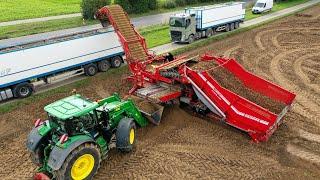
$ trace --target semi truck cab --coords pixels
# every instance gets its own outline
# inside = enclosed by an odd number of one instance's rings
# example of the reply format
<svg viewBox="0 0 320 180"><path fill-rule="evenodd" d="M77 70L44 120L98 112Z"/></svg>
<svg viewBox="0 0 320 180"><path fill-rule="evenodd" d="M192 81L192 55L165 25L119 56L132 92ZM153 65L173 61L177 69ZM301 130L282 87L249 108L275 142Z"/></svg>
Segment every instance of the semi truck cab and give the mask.
<svg viewBox="0 0 320 180"><path fill-rule="evenodd" d="M195 14L190 14L180 13L182 14L177 14L171 17L169 22L170 28L170 33L172 41L173 42L187 42L191 43L194 39L194 37L196 33L196 23Z"/></svg>

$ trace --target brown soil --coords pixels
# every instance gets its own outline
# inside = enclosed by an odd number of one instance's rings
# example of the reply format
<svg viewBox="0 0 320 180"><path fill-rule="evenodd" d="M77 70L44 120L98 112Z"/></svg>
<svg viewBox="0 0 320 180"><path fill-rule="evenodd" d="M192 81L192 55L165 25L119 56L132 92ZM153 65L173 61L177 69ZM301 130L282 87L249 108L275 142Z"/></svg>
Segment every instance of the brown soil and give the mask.
<svg viewBox="0 0 320 180"><path fill-rule="evenodd" d="M147 113L151 114L158 110L158 107L154 104L150 102L144 100L144 99L136 97L137 96L130 96L130 97L138 108L143 111Z"/></svg>
<svg viewBox="0 0 320 180"><path fill-rule="evenodd" d="M109 153L109 158L103 162L97 174L96 179L233 179L320 179L320 154L319 150L320 146L319 138L320 130L320 68L320 35L320 5L301 12L312 16L291 16L261 27L213 43L207 46L188 52L192 56L210 50L228 56L234 57L247 69L296 93L297 97L293 109L285 117L284 122L272 136L268 142L256 144L251 142L248 135L231 127L218 122L208 121L191 115L187 112L176 107L165 108L160 126L149 125L148 127L139 129L136 148L132 153L123 154L113 150ZM45 118L43 108L46 104L66 96L71 93L57 93L44 99L38 100L5 114L1 114L0 121L0 179L30 179L37 168L32 164L25 146L26 137L32 126L32 121L37 118ZM123 96L129 91L130 85L123 79L129 72L123 70L119 72L115 71L112 76L107 76L103 73L91 78L89 84L78 88L78 92L93 99L97 99L105 95L99 91L109 93L118 92ZM308 42L303 39L304 37L313 41Z"/></svg>
<svg viewBox="0 0 320 180"><path fill-rule="evenodd" d="M262 107L267 109L274 113L279 114L283 109L286 105L285 104L275 100L271 99L270 98L259 93L247 87L237 78L231 73L227 70L221 67L220 67L210 71L209 72L215 80L225 88L247 99L252 102L256 103ZM206 67L205 65L208 63L204 63L202 66Z"/></svg>

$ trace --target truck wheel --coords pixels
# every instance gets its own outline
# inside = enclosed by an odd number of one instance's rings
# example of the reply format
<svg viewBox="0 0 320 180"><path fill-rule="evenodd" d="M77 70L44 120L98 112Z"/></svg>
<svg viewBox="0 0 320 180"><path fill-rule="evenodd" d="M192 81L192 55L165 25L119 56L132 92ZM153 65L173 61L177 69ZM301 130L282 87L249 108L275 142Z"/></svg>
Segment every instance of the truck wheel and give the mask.
<svg viewBox="0 0 320 180"><path fill-rule="evenodd" d="M20 98L25 98L31 95L33 91L32 85L29 83L23 83L16 85L13 89L14 96Z"/></svg>
<svg viewBox="0 0 320 180"><path fill-rule="evenodd" d="M190 35L188 39L188 43L191 44L193 43L195 39L194 36L195 35Z"/></svg>
<svg viewBox="0 0 320 180"><path fill-rule="evenodd" d="M111 66L114 68L119 68L121 66L122 62L122 61L121 57L117 56L115 58L114 56L111 60Z"/></svg>
<svg viewBox="0 0 320 180"><path fill-rule="evenodd" d="M206 37L208 38L212 36L213 34L213 30L210 28L206 30Z"/></svg>
<svg viewBox="0 0 320 180"><path fill-rule="evenodd" d="M85 75L89 76L93 76L98 72L98 68L97 65L92 63L93 64L89 64L85 66L84 65L84 69Z"/></svg>
<svg viewBox="0 0 320 180"><path fill-rule="evenodd" d="M84 143L71 152L68 156L59 170L53 172L56 178L57 179L61 180L68 179L80 180L87 179L92 179L93 177L96 173L100 166L101 159L101 155L99 150L97 146L95 144L91 143Z"/></svg>
<svg viewBox="0 0 320 180"><path fill-rule="evenodd" d="M230 31L230 26L231 25L227 24L225 26L225 31L228 32Z"/></svg>
<svg viewBox="0 0 320 180"><path fill-rule="evenodd" d="M235 22L234 28L237 29L239 28L239 22Z"/></svg>
<svg viewBox="0 0 320 180"><path fill-rule="evenodd" d="M230 25L230 31L233 31L235 29L235 25L236 24L232 23Z"/></svg>
<svg viewBox="0 0 320 180"><path fill-rule="evenodd" d="M102 72L106 72L110 67L111 66L109 61L108 60L104 60L99 62L98 63L98 70Z"/></svg>
<svg viewBox="0 0 320 180"><path fill-rule="evenodd" d="M119 151L124 152L130 152L132 149L135 143L136 126L134 120L131 118L123 118L119 123L117 128L116 137L116 146Z"/></svg>

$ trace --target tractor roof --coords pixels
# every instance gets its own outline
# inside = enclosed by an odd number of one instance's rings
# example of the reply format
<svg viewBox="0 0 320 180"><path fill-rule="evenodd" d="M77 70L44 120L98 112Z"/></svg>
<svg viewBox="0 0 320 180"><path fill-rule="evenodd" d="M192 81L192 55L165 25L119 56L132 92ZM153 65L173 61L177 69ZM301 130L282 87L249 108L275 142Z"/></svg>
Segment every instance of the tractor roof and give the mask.
<svg viewBox="0 0 320 180"><path fill-rule="evenodd" d="M44 110L50 114L62 120L65 120L74 117L78 117L83 115L99 107L99 104L95 102L90 101L77 94L57 101L53 103L46 106L45 106Z"/></svg>

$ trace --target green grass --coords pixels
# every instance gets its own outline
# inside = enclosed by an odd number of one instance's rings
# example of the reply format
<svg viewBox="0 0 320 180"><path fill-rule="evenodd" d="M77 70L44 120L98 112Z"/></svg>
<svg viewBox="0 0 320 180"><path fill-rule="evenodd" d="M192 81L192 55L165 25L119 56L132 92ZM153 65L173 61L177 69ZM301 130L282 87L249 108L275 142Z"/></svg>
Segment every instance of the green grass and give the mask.
<svg viewBox="0 0 320 180"><path fill-rule="evenodd" d="M148 48L151 48L165 44L170 42L171 40L169 33L169 26L167 25L156 25L154 26L150 26L139 30L140 33L146 40Z"/></svg>
<svg viewBox="0 0 320 180"><path fill-rule="evenodd" d="M266 14L272 13L280 10L294 6L300 4L304 3L310 0L286 0L288 1L283 1L278 3L274 3L274 5L271 11L266 13L258 14L252 14L251 12L251 8L246 9L245 21L246 20L248 20L256 18Z"/></svg>
<svg viewBox="0 0 320 180"><path fill-rule="evenodd" d="M77 17L73 18L69 18L57 20L53 20L41 22L23 24L19 25L16 25L1 27L0 35L0 39L4 39L17 37L34 34L45 32L47 32L64 29L83 26L88 25L90 25L98 23L98 21L83 21L81 17Z"/></svg>
<svg viewBox="0 0 320 180"><path fill-rule="evenodd" d="M16 20L21 19L25 19L38 17L42 17L58 15L74 13L76 13L80 12L80 1L82 0L0 0L0 22Z"/></svg>

